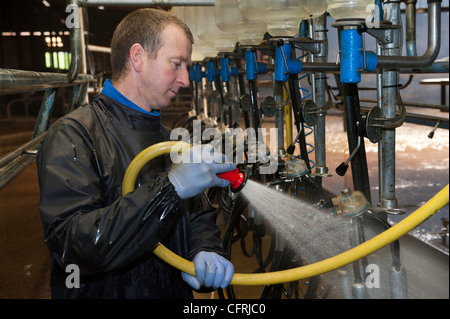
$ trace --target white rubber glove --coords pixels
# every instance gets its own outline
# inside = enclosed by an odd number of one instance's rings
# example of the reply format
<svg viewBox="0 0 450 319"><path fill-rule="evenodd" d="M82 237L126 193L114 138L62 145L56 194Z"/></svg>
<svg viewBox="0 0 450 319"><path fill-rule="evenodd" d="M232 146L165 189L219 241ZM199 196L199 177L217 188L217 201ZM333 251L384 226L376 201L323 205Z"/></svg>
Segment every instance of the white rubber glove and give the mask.
<svg viewBox="0 0 450 319"><path fill-rule="evenodd" d="M182 275L183 280L190 285L193 289L197 290L203 287L216 289L221 288L226 288L230 283L234 274L234 266L229 260L213 252L199 252L193 260L196 275L195 277L183 272Z"/></svg>
<svg viewBox="0 0 450 319"><path fill-rule="evenodd" d="M170 181L174 186L180 198L185 199L193 197L199 194L205 190L216 186L219 187L225 187L229 185L229 181L220 178L216 175L236 169L236 165L233 163L224 163L225 155L218 153L212 155L208 152L202 152L202 147L193 147L184 151L189 153L186 162L173 163L169 172L168 175Z"/></svg>

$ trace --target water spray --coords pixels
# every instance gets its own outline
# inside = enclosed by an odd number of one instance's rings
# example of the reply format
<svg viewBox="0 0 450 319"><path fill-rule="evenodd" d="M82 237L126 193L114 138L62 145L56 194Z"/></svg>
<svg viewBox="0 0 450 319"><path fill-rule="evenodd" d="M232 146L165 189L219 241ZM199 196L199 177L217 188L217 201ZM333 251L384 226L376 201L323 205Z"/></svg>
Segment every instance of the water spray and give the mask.
<svg viewBox="0 0 450 319"><path fill-rule="evenodd" d="M448 185L421 207L400 222L390 228L382 233L359 245L336 256L317 262L296 268L280 271L265 273L251 274L235 273L230 285L249 285L247 286L279 284L310 278L340 268L364 257L376 251L393 242L413 229L437 212L449 202L449 185ZM136 156L130 164L125 174L122 186L122 197L134 190L137 177L142 168L150 161L159 156L170 153L177 144L180 151L191 147L190 144L177 141L170 141L155 144L144 150ZM177 255L159 243L153 248L153 253L170 265L182 271L195 276L195 269L193 263Z"/></svg>

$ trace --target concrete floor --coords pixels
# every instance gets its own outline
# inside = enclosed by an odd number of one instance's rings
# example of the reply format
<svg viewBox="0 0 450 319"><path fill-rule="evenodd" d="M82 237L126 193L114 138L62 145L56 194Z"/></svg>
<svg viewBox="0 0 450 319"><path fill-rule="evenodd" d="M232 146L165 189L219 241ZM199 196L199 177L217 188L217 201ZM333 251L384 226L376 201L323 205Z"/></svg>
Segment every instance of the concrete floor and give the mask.
<svg viewBox="0 0 450 319"><path fill-rule="evenodd" d="M43 239L38 209L39 191L35 164L32 164L0 192L0 299L50 298L49 285L49 255ZM449 154L449 130L438 130L432 140L427 138L430 128L406 124L397 130L397 194L400 206L410 213L420 206L443 187L448 184ZM351 176L341 177L334 174L334 169L348 157L347 144L341 116L336 114L327 117L327 161L332 177L324 179L324 187L333 192L337 193L346 186L351 185ZM441 232L442 218L448 218L448 205L426 223L415 233L430 242L439 244L441 238L435 234ZM11 132L0 131L0 156L14 147L14 143L21 143L27 140L32 127L30 123L18 126L26 132L19 132L15 129ZM376 145L368 143L367 151L373 201L378 200L378 162ZM243 256L237 243L233 248L232 259L238 272L251 272L257 267L256 260ZM263 287L239 287L234 290L238 298L258 298ZM196 295L197 298L218 298L217 293ZM448 248L448 237L446 242Z"/></svg>
<svg viewBox="0 0 450 319"><path fill-rule="evenodd" d="M0 192L0 286L0 298L22 299L33 298L49 298L49 254L43 239L38 207L39 199L39 192L35 163L28 168Z"/></svg>

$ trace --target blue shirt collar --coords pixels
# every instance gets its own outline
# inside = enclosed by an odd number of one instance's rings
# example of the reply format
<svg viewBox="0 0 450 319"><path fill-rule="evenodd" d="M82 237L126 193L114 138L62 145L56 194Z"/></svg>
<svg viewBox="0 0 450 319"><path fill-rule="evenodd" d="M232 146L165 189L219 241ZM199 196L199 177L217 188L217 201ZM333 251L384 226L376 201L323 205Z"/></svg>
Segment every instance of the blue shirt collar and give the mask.
<svg viewBox="0 0 450 319"><path fill-rule="evenodd" d="M101 93L104 94L118 102L131 108L145 114L153 116L160 116L160 111L156 110L149 112L143 109L137 105L127 98L122 94L111 84L111 80L107 79L104 83L104 86Z"/></svg>

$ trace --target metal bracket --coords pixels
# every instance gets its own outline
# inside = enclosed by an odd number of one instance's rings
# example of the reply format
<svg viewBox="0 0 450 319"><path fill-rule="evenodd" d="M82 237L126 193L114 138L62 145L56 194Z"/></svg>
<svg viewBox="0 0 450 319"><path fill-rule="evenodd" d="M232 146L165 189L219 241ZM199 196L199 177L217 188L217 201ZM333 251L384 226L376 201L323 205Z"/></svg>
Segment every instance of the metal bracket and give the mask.
<svg viewBox="0 0 450 319"><path fill-rule="evenodd" d="M252 106L251 99L249 94L246 93L242 95L240 100L241 102L241 106L244 111L250 111Z"/></svg>
<svg viewBox="0 0 450 319"><path fill-rule="evenodd" d="M314 54L320 54L321 52L322 44L326 43L326 41L322 40L314 40L310 38L306 38L302 37L304 38L295 38L289 39L289 43L295 44L297 47L303 50L310 52Z"/></svg>
<svg viewBox="0 0 450 319"><path fill-rule="evenodd" d="M382 116L382 110L378 107L373 107L369 112L366 119L366 134L368 139L373 143L378 143L382 138L382 129L380 126L374 125L372 124L376 123L377 119L381 118Z"/></svg>
<svg viewBox="0 0 450 319"><path fill-rule="evenodd" d="M321 110L317 108L316 104L311 100L306 100L302 105L301 109L304 120L307 125L312 126L316 125L317 123L317 116L320 112Z"/></svg>
<svg viewBox="0 0 450 319"><path fill-rule="evenodd" d="M262 111L264 115L270 117L274 116L277 109L282 109L288 104L284 103L277 103L274 98L275 97L269 96L267 96L263 101L261 105Z"/></svg>
<svg viewBox="0 0 450 319"><path fill-rule="evenodd" d="M389 44L393 43L394 39L393 31L397 29L401 29L401 25L394 25L389 21L380 21L379 26L380 27L374 28L368 28L367 27L366 32L384 44Z"/></svg>
<svg viewBox="0 0 450 319"><path fill-rule="evenodd" d="M281 40L287 43L294 44L296 47L314 54L319 54L323 52L321 52L322 44L326 44L326 40L316 40L306 37L293 38L279 37L273 37L268 40L268 42L273 42L277 43L280 39Z"/></svg>

